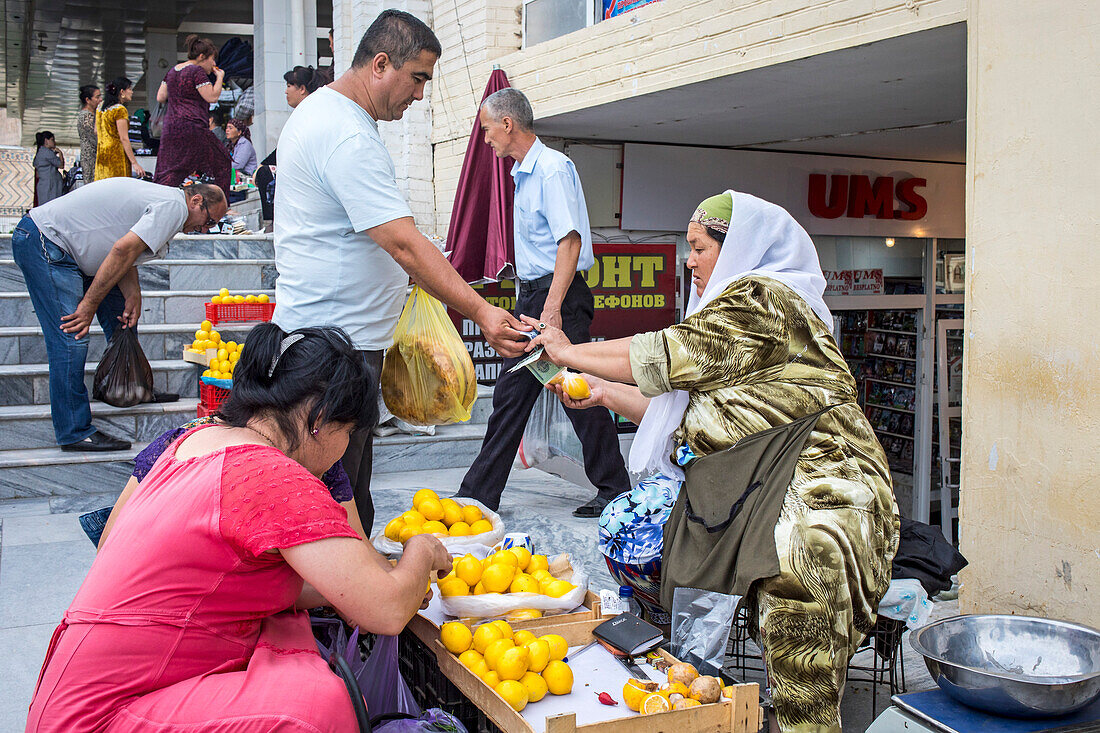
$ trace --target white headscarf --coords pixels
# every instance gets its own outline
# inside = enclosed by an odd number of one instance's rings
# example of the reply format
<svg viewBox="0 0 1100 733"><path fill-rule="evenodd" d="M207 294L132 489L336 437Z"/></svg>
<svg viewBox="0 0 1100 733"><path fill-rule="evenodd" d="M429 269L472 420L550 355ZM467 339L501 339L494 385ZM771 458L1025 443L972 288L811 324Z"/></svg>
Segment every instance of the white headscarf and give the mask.
<svg viewBox="0 0 1100 733"><path fill-rule="evenodd" d="M732 282L752 274L769 277L785 284L802 297L829 329L833 327L832 316L822 297L826 284L814 245L808 234L783 208L750 195L729 190L733 205L730 226L711 276L701 296L692 290L686 316L694 315L724 291ZM674 449L672 436L681 424L688 402L688 392L677 390L652 398L630 448L629 467L634 474L645 476L658 472L682 480L684 473L669 458Z"/></svg>

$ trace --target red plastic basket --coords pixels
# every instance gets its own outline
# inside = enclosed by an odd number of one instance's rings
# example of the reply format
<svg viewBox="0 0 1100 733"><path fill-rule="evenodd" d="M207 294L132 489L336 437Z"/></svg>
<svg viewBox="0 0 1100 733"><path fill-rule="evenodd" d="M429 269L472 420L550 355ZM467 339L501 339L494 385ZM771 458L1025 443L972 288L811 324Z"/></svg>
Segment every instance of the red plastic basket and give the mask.
<svg viewBox="0 0 1100 733"><path fill-rule="evenodd" d="M230 304L220 303L216 304L207 302L205 306L206 319L215 325L224 322L240 322L259 321L266 322L271 320L275 306L275 302L261 303L236 303Z"/></svg>
<svg viewBox="0 0 1100 733"><path fill-rule="evenodd" d="M201 417L211 414L217 410L228 398L231 394L231 390L200 382L199 386L200 392L199 415Z"/></svg>

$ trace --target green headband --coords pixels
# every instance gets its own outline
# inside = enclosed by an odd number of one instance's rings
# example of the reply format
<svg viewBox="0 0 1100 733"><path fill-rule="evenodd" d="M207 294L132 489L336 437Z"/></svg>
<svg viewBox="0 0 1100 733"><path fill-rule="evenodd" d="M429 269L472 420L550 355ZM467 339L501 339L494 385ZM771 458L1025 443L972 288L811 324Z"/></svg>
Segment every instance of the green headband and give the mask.
<svg viewBox="0 0 1100 733"><path fill-rule="evenodd" d="M733 201L730 193L724 193L708 198L701 202L692 216L689 222L695 222L707 228L713 229L724 234L728 232L732 216Z"/></svg>

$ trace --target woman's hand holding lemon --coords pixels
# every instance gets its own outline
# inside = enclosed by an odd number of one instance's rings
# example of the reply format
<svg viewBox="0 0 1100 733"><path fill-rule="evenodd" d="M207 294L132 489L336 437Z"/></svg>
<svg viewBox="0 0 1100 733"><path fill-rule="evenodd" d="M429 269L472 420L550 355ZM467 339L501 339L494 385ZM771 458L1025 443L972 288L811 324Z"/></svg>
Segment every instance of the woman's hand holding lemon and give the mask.
<svg viewBox="0 0 1100 733"><path fill-rule="evenodd" d="M603 400L606 393L606 381L585 373L580 375L587 382L590 392L589 396L582 399L575 399L568 394L561 383L552 383L547 385L547 389L551 390L559 399L565 407L572 409L585 409L597 406L604 405Z"/></svg>

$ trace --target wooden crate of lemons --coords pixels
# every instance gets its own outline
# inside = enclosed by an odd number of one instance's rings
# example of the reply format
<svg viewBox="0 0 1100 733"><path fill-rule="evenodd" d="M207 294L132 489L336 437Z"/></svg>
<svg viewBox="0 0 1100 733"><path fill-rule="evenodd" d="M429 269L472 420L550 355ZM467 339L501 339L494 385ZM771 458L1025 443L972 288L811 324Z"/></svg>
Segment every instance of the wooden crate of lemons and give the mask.
<svg viewBox="0 0 1100 733"><path fill-rule="evenodd" d="M191 346L185 349L184 358L189 361L194 361L207 367L201 376L222 379L231 379L244 346L243 342L239 343L232 341L224 342L209 320L203 320L195 334ZM193 354L193 358L187 357Z"/></svg>

